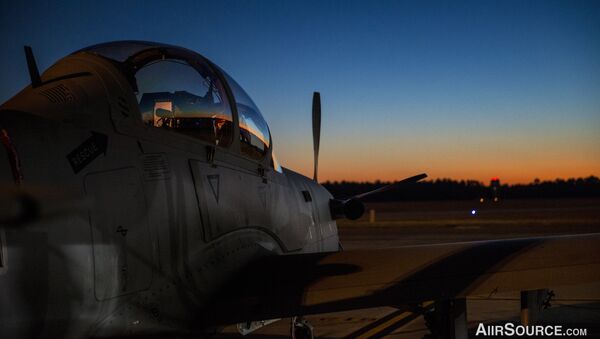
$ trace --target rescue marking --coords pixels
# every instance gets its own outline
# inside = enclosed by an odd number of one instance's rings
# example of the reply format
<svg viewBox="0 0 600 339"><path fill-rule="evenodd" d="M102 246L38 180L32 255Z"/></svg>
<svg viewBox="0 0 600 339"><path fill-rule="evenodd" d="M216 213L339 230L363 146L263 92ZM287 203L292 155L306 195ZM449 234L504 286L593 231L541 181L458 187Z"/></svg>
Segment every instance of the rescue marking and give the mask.
<svg viewBox="0 0 600 339"><path fill-rule="evenodd" d="M104 134L92 132L92 136L86 140L66 156L75 174L79 173L81 171L101 154L106 155L108 141L108 137Z"/></svg>

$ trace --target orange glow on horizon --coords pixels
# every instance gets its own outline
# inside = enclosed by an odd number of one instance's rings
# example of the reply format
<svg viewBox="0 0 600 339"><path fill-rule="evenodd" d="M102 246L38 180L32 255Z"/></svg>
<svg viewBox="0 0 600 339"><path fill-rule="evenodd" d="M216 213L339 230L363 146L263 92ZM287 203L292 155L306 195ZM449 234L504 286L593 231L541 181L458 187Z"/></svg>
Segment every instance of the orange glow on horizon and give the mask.
<svg viewBox="0 0 600 339"><path fill-rule="evenodd" d="M490 180L502 178L502 184L525 184L532 183L536 179L543 181L553 181L557 179L584 178L591 176L600 177L600 159L596 160L588 158L576 159L569 161L557 161L549 163L542 161L519 162L509 163L481 163L478 159L464 160L459 162L433 161L420 161L395 162L390 159L362 159L337 157L333 160L324 156L320 159L319 176L321 182L334 181L372 182L376 181L391 182L421 173L428 173L427 181L440 179L463 180L475 180L487 185ZM308 177L312 177L312 159L307 153L304 157L283 159L283 155L279 155L282 166L298 172Z"/></svg>
<svg viewBox="0 0 600 339"><path fill-rule="evenodd" d="M376 133L371 131L360 134L361 127L357 132L331 136L324 134L319 157L319 181L395 181L421 173L428 173L428 180L447 178L454 180L475 180L488 185L490 178L501 178L501 184L526 184L538 179L542 181L552 181L557 179L584 178L591 176L600 177L600 135L593 131L536 130L522 135L509 133L505 135L485 134L474 130L470 134L461 130L450 135L436 134L432 136L409 135L410 129L405 133ZM311 140L307 137L290 141L275 139L274 143L281 165L312 178L313 157Z"/></svg>

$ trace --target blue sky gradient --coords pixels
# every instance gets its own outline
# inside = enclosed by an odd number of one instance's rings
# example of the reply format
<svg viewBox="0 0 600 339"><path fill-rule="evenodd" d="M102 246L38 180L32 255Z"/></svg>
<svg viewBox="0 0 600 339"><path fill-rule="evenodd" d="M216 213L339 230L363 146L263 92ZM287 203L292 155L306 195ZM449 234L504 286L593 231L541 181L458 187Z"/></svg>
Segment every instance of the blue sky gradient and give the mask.
<svg viewBox="0 0 600 339"><path fill-rule="evenodd" d="M424 171L434 178L442 177L487 180L494 175L512 183L572 176L600 175L600 1L476 1L472 2L330 1L306 2L276 1L225 1L213 2L175 1L163 2L139 1L97 2L61 1L53 4L44 2L32 3L4 2L0 5L0 44L3 55L0 61L0 101L5 101L29 82L21 46L32 45L41 69L45 69L61 57L82 47L106 41L135 39L164 42L194 49L227 70L252 96L270 125L276 153L283 165L310 175L312 166L310 110L312 90L321 90L323 106L323 128L320 178L334 180L393 180Z"/></svg>

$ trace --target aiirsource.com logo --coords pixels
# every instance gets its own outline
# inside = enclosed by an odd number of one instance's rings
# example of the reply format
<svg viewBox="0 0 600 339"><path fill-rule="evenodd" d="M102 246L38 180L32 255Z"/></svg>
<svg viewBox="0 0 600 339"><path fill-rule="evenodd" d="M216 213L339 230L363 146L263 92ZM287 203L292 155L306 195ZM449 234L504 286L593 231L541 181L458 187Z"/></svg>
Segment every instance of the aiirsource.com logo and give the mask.
<svg viewBox="0 0 600 339"><path fill-rule="evenodd" d="M570 337L576 337L587 336L587 329L577 328L564 328L560 325L530 325L528 326L511 323L507 323L502 325L484 325L483 323L479 323L475 335L484 337L487 336L505 336L510 337L514 336L521 337Z"/></svg>

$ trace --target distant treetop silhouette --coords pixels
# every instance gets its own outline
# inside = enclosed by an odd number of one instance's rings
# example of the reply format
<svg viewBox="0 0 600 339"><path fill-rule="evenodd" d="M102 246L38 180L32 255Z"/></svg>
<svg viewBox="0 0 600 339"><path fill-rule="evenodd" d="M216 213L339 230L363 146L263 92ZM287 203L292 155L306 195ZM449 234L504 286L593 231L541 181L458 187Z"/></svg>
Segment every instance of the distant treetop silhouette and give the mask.
<svg viewBox="0 0 600 339"><path fill-rule="evenodd" d="M364 200L369 201L398 201L421 200L464 200L486 198L490 198L492 194L491 188L476 180L465 180L438 179L406 185L396 190L382 193ZM535 179L533 183L512 185L504 184L498 187L498 196L502 199L535 198L577 198L600 197L600 178L593 176L585 178L558 179L551 181L542 181ZM345 198L389 184L389 182L356 182L338 181L328 182L322 184L337 198Z"/></svg>

